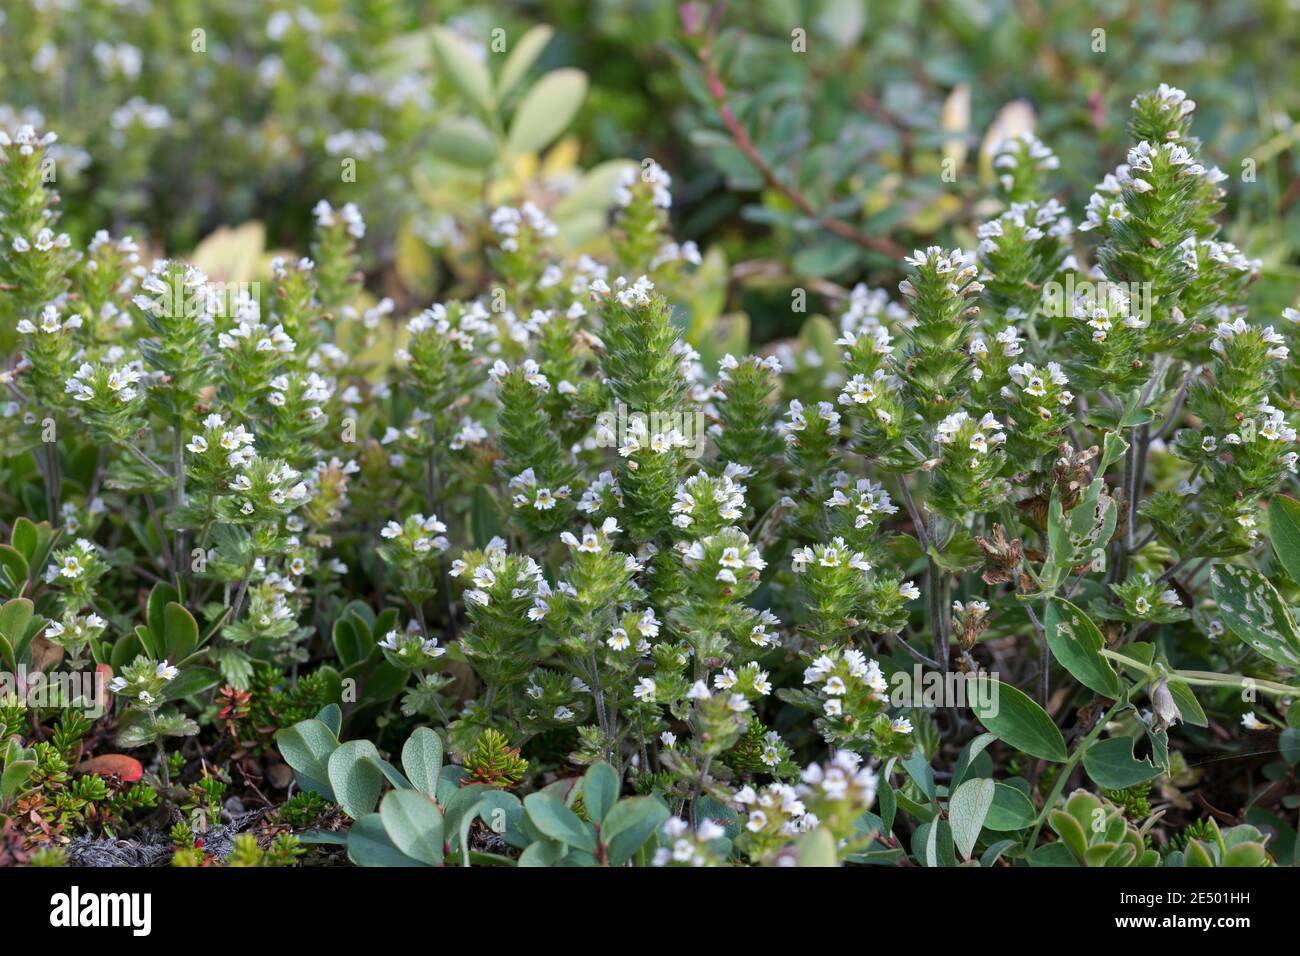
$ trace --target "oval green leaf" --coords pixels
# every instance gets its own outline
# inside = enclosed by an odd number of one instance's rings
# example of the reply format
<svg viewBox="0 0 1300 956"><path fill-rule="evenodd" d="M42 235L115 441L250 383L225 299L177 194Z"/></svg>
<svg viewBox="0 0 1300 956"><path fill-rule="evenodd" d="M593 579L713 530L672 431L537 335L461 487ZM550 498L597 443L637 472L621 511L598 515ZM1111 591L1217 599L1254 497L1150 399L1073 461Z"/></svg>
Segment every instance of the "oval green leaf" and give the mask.
<svg viewBox="0 0 1300 956"><path fill-rule="evenodd" d="M385 795L379 811L386 833L395 847L404 854L429 865L437 866L443 863L443 818L432 798L414 790L394 790Z"/></svg>
<svg viewBox="0 0 1300 956"><path fill-rule="evenodd" d="M436 155L459 166L476 169L487 169L496 161L498 154L497 145L491 134L482 123L472 117L454 117L439 125L430 138L430 147Z"/></svg>
<svg viewBox="0 0 1300 956"><path fill-rule="evenodd" d="M355 820L373 811L378 800L385 779L379 765L380 755L372 742L365 740L356 740L342 744L330 755L327 766L329 782L334 792L334 798L346 813Z"/></svg>
<svg viewBox="0 0 1300 956"><path fill-rule="evenodd" d="M985 777L965 781L954 791L949 801L948 813L954 844L964 859L969 860L995 796L995 782Z"/></svg>
<svg viewBox="0 0 1300 956"><path fill-rule="evenodd" d="M529 90L516 110L509 130L508 141L511 151L517 154L541 151L563 132L573 119L586 96L588 85L587 75L578 69L566 68L553 71L545 76Z"/></svg>
<svg viewBox="0 0 1300 956"><path fill-rule="evenodd" d="M1261 573L1233 565L1217 565L1211 571L1212 590L1223 621L1238 639L1271 661L1289 667L1300 667L1300 636L1290 612L1273 586Z"/></svg>
<svg viewBox="0 0 1300 956"><path fill-rule="evenodd" d="M1011 685L982 676L978 681L977 691L970 707L986 728L1005 743L1030 755L1056 762L1064 762L1068 757L1061 732L1044 710L1021 691Z"/></svg>
<svg viewBox="0 0 1300 956"><path fill-rule="evenodd" d="M1068 601L1058 597L1053 597L1048 600L1044 622L1044 629L1049 647L1053 656L1074 678L1095 692L1111 699L1119 699L1121 689L1117 674L1100 652L1104 646L1104 640L1099 630L1083 611Z"/></svg>

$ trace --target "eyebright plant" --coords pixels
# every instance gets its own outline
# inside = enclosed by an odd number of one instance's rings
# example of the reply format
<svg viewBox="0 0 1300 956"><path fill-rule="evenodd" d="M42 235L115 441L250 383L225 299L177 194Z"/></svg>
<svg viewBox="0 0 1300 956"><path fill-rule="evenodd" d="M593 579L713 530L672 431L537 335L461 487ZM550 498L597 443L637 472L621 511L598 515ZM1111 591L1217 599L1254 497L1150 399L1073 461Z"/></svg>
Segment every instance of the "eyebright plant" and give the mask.
<svg viewBox="0 0 1300 956"><path fill-rule="evenodd" d="M263 281L233 288L180 261L148 260L134 241L102 234L83 250L59 233L55 194L35 172L52 137L25 127L0 139L0 246L6 362L0 652L13 673L90 673L106 679L102 738L133 757L84 770L105 784L66 784L67 747L41 745L28 731L52 716L25 678L3 698L5 847L16 855L106 822L99 808L132 773L182 825L172 833L176 863L213 863L199 845L236 777L259 762L271 793L298 791L255 841L240 839L229 863L287 865L303 856L366 865L1263 865L1294 860L1295 842L1278 809L1294 802L1300 546L1293 350L1300 312L1248 316L1241 303L1259 265L1218 233L1225 180L1192 134L1194 103L1167 85L1133 99L1127 161L1103 176L1078 225L1049 190L1058 164L1049 146L1028 135L1002 143L994 159L1001 210L979 228L974 250L930 246L906 256L898 294L855 288L824 351L782 343L761 354L705 360L677 304L700 253L668 232L672 177L653 160L616 180L607 255L561 255L547 209L531 201L490 212L492 292L400 314L391 302L370 307L356 275L365 222L358 206L317 205L307 258L275 260ZM1228 830L1134 797L1146 785L1178 807L1212 719L1242 756L1228 787L1246 809ZM1277 737L1278 765L1251 765L1259 733ZM114 816L156 805L120 789Z"/></svg>

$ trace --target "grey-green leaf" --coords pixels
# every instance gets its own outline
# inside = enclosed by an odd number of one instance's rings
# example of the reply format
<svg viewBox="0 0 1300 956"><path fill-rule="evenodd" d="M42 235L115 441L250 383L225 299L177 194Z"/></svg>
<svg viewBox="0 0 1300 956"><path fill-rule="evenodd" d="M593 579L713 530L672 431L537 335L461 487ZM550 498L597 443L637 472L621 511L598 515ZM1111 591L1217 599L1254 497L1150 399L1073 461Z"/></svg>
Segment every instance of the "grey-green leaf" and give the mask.
<svg viewBox="0 0 1300 956"><path fill-rule="evenodd" d="M333 731L321 721L313 719L302 721L276 733L276 741L281 754L295 773L300 787L317 793L329 799L334 800L333 790L329 783L328 764L330 756L340 745Z"/></svg>
<svg viewBox="0 0 1300 956"><path fill-rule="evenodd" d="M545 48L553 36L553 29L545 25L536 25L514 44L498 77L497 86L498 96L504 98L523 77Z"/></svg>
<svg viewBox="0 0 1300 956"><path fill-rule="evenodd" d="M497 144L489 130L479 121L471 117L453 117L440 124L430 137L430 147L436 155L454 164L468 168L483 169L490 167L498 158Z"/></svg>
<svg viewBox="0 0 1300 956"><path fill-rule="evenodd" d="M562 842L569 846L590 851L596 850L596 839L592 828L559 800L548 793L532 793L524 799L524 805L529 818L539 831L549 838Z"/></svg>
<svg viewBox="0 0 1300 956"><path fill-rule="evenodd" d="M995 796L995 782L987 777L964 781L950 796L948 812L954 842L962 857L969 860Z"/></svg>
<svg viewBox="0 0 1300 956"><path fill-rule="evenodd" d="M328 758L328 778L334 793L334 798L347 814L355 820L373 811L383 786L384 776L379 765L380 755L372 742L365 740L357 740L341 744Z"/></svg>
<svg viewBox="0 0 1300 956"><path fill-rule="evenodd" d="M387 834L395 847L408 856L434 867L443 863L443 818L436 805L430 797L414 790L395 790L386 794L380 806L380 816Z"/></svg>
<svg viewBox="0 0 1300 956"><path fill-rule="evenodd" d="M369 867L418 867L426 864L403 853L392 844L379 813L370 813L355 821L347 833L347 849L349 860L358 866Z"/></svg>
<svg viewBox="0 0 1300 956"><path fill-rule="evenodd" d="M591 820L596 824L600 824L617 799L619 788L619 775L608 763L601 762L592 765L585 775L582 790L584 804Z"/></svg>
<svg viewBox="0 0 1300 956"><path fill-rule="evenodd" d="M436 795L443 758L443 743L437 732L429 728L417 728L409 737L403 747L401 757L402 765L407 777L414 786L425 794Z"/></svg>
<svg viewBox="0 0 1300 956"><path fill-rule="evenodd" d="M670 816L667 807L652 797L632 797L620 801L608 812L602 826L601 837L606 846L606 861L611 866L618 866L630 859Z"/></svg>
<svg viewBox="0 0 1300 956"><path fill-rule="evenodd" d="M491 78L486 65L475 56L463 39L452 30L436 26L433 31L433 42L435 53L444 74L472 104L489 111L494 107Z"/></svg>

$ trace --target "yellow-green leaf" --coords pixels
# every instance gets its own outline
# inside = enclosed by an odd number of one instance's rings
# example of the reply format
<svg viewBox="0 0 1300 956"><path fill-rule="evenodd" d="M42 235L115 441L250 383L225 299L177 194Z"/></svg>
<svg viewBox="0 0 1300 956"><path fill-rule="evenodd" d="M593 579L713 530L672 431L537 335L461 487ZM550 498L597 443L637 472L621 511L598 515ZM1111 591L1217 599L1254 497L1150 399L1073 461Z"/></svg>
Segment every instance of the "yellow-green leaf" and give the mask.
<svg viewBox="0 0 1300 956"><path fill-rule="evenodd" d="M539 152L560 135L573 119L586 96L588 85L587 75L578 69L566 68L548 73L529 90L515 112L508 135L509 148L516 153Z"/></svg>

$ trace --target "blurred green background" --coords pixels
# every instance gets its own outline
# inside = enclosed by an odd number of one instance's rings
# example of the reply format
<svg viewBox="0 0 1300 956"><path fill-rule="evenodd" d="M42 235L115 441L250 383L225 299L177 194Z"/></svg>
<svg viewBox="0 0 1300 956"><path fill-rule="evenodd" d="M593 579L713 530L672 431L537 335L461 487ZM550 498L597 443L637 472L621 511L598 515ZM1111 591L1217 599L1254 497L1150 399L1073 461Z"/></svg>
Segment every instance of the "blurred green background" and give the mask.
<svg viewBox="0 0 1300 956"><path fill-rule="evenodd" d="M1195 132L1229 178L1225 236L1265 263L1251 305L1274 312L1294 302L1300 277L1300 0L1048 2L1033 0L836 0L677 5L653 0L433 3L412 0L167 0L3 0L0 4L0 128L30 122L58 131L57 184L63 195L63 227L83 241L99 228L132 233L156 251L197 257L213 272L255 273L276 248L302 248L315 201L357 202L368 220L367 287L406 308L483 291L485 215L496 203L533 199L556 218L565 250L600 253L611 188L623 161L654 158L673 175L675 229L706 251L692 320L759 344L793 334L805 317L791 311L791 289L808 288L814 310L830 310L857 281L892 288L899 275L896 251L931 242L972 246L974 225L992 215L987 152L1000 137L1029 127L1061 156L1054 192L1078 219L1094 183L1124 158L1128 100L1162 81L1184 88L1198 104Z"/></svg>

